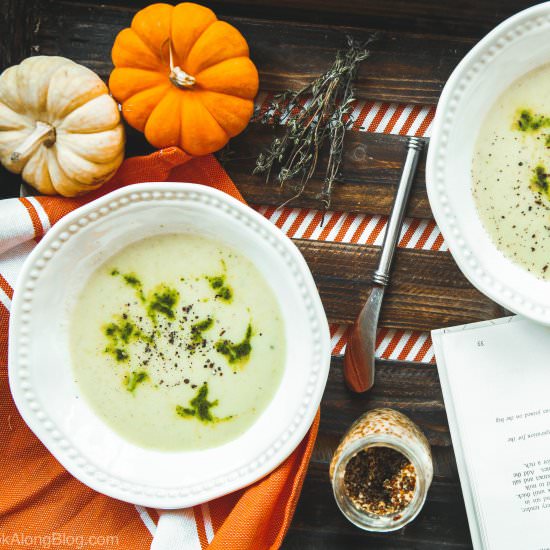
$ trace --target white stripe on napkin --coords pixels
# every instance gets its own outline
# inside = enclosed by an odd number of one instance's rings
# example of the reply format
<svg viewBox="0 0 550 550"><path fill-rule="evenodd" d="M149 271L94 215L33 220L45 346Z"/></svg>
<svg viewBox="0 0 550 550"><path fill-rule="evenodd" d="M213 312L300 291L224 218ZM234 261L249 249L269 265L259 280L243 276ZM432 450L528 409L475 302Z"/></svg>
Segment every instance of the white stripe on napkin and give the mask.
<svg viewBox="0 0 550 550"><path fill-rule="evenodd" d="M136 509L141 519L153 537L154 537L157 529L156 525L145 507L139 505L135 505L135 509Z"/></svg>
<svg viewBox="0 0 550 550"><path fill-rule="evenodd" d="M201 550L200 542L194 515L193 508L178 510L159 510L159 519L154 537L151 546L151 550Z"/></svg>
<svg viewBox="0 0 550 550"><path fill-rule="evenodd" d="M0 220L0 254L1 254L26 241L33 238L34 234L34 229L30 218L24 205L17 199L6 199L2 201L2 206Z"/></svg>
<svg viewBox="0 0 550 550"><path fill-rule="evenodd" d="M0 289L0 304L2 304L6 309L9 313L11 306L11 300L1 288Z"/></svg>
<svg viewBox="0 0 550 550"><path fill-rule="evenodd" d="M46 212L41 204L36 198L32 196L25 197L31 204L35 209L38 216L43 229L44 234L51 228L51 224L48 216Z"/></svg>
<svg viewBox="0 0 550 550"><path fill-rule="evenodd" d="M0 255L0 273L13 290L15 287L16 280L26 258L38 243L31 239L24 242L16 246Z"/></svg>
<svg viewBox="0 0 550 550"><path fill-rule="evenodd" d="M206 535L207 541L210 543L214 537L214 532L210 514L209 503L202 503L201 507Z"/></svg>

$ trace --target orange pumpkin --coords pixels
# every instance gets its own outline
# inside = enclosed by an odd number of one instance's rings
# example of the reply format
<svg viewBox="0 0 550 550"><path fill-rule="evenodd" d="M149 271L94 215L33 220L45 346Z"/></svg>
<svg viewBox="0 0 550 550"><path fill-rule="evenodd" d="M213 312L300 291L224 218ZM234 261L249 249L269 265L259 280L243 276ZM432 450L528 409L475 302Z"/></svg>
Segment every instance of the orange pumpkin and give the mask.
<svg viewBox="0 0 550 550"><path fill-rule="evenodd" d="M173 6L161 3L151 5L136 13L130 27L122 30L114 42L112 57L115 68L110 76L109 85L112 95L121 103L123 116L131 126L145 133L147 140L156 147L178 146L191 155L204 155L222 148L230 138L238 134L246 127L253 113L253 101L258 89L258 72L250 59L248 45L241 33L231 25L218 19L210 9L193 3L186 2Z"/></svg>

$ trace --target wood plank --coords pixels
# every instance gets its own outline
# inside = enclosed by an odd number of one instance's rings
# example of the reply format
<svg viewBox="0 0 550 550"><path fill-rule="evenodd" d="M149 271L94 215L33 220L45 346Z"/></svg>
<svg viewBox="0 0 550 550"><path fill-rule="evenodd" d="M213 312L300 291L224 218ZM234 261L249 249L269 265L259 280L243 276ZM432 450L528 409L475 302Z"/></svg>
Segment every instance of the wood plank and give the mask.
<svg viewBox="0 0 550 550"><path fill-rule="evenodd" d="M453 36L419 35L403 32L381 32L378 39L372 46L372 57L360 67L357 80L357 92L359 96L391 101L426 103L435 103L449 74L473 43L471 39L457 38ZM226 19L239 28L249 42L252 57L260 71L261 88L266 91L300 87L324 71L330 64L337 50L346 44L346 33L361 41L370 37L374 29L305 24L279 21L270 21L231 16ZM37 53L67 56L88 66L106 78L111 70L110 51L117 32L129 24L136 8L116 5L99 5L65 1L49 0L40 3L37 16L40 23L34 36L34 45Z"/></svg>
<svg viewBox="0 0 550 550"><path fill-rule="evenodd" d="M343 357L333 357L328 380L321 406L321 416L320 439L315 454L315 461L328 463L341 437L353 422L367 410L385 406L395 408L407 415L421 427L433 447L450 448L451 442L437 370L435 366L417 363L390 361L376 361L375 383L373 389L364 394L357 394L349 390L345 384L343 376ZM441 455L442 459L441 469L436 469L438 475L449 480L456 480L456 467L448 463L448 457Z"/></svg>
<svg viewBox="0 0 550 550"><path fill-rule="evenodd" d="M334 189L331 209L341 211L389 215L405 154L405 136L347 131L345 141L342 170ZM252 174L258 154L267 147L274 136L280 134L283 129L266 126L253 122L246 131L232 140L227 148L217 155L224 167L249 204L280 206L293 195L289 190L283 189L273 178L267 183L264 176ZM419 218L432 218L425 185L425 154L423 154L410 196L407 215ZM327 156L323 151L316 173L303 194L291 202L289 206L318 209L322 207L317 197L322 185L324 168ZM127 156L147 154L154 150L145 140L142 134L127 126ZM2 169L3 185L0 189L0 198L17 195L20 182L19 176L15 176Z"/></svg>
<svg viewBox="0 0 550 550"><path fill-rule="evenodd" d="M472 40L428 35L417 35L379 31L377 40L370 46L371 57L360 65L355 83L357 96L386 101L424 103L436 103L445 82L458 62L473 45ZM357 29L353 27L331 27L269 22L246 20L242 19L234 22L249 40L252 58L259 64L262 90L299 89L328 68L337 50L345 46L347 33L358 41L366 41L373 33L375 29Z"/></svg>
<svg viewBox="0 0 550 550"><path fill-rule="evenodd" d="M210 0L207 5L221 17L240 17L312 24L350 26L383 30L402 31L418 34L433 34L447 36L459 36L479 39L506 18L523 9L538 4L540 0L485 0L481 3L474 0L464 0L460 2L443 2L436 0L371 0L367 1L347 0ZM116 4L138 9L150 4L151 0L117 0ZM90 0L72 0L76 3L90 3Z"/></svg>
<svg viewBox="0 0 550 550"><path fill-rule="evenodd" d="M540 0L485 0L481 3L474 0L464 0L460 2L443 2L436 0L371 0L367 1L347 0L237 0L214 0L209 6L221 13L278 19L338 25L347 25L378 28L384 30L398 30L419 33L481 37L506 18L523 9L537 4Z"/></svg>
<svg viewBox="0 0 550 550"><path fill-rule="evenodd" d="M0 35L2 38L0 41L0 70L19 61L22 58L31 54L31 38L32 34L35 29L35 16L36 2L33 0L0 0Z"/></svg>
<svg viewBox="0 0 550 550"><path fill-rule="evenodd" d="M334 188L331 206L332 210L389 215L406 153L406 136L348 131L345 138L341 172ZM243 134L233 139L225 150L217 155L227 172L236 183L247 202L254 204L279 206L294 195L291 190L281 188L274 176L267 183L265 175L252 175L258 154L267 149L274 137L282 134L284 129L257 123L252 123ZM425 185L425 153L423 153L413 185L407 213L410 217L432 218ZM302 195L291 202L289 206L322 209L318 196L322 188L325 168L328 156L323 150L315 174Z"/></svg>
<svg viewBox="0 0 550 550"><path fill-rule="evenodd" d="M14 64L31 54L31 37L36 25L35 16L36 8L34 0L0 0L0 72L5 68ZM0 166L0 175L2 182L0 186L0 199L19 195L20 177L7 171Z"/></svg>
<svg viewBox="0 0 550 550"><path fill-rule="evenodd" d="M375 385L368 393L359 395L348 390L343 378L343 357L333 357L326 387L321 404L321 422L319 434L312 458L312 462L328 465L341 438L353 422L366 411L379 407L390 407L401 411L419 425L431 444L434 463L434 474L437 479L450 483L458 483L457 467L451 445L451 440L436 366L406 362L377 360L376 365Z"/></svg>
<svg viewBox="0 0 550 550"><path fill-rule="evenodd" d="M397 532L381 534L364 532L352 525L339 511L335 502L329 480L327 465L311 464L303 488L301 497L290 529L282 548L288 550L321 550L337 548L354 549L374 548L379 549L408 549L414 548L433 549L456 549L471 548L466 515L463 501L458 484L442 482L436 479L430 488L426 502L418 517L413 522Z"/></svg>
<svg viewBox="0 0 550 550"><path fill-rule="evenodd" d="M422 541L424 548L468 548L470 544L459 483L436 366L377 360L375 384L372 390L363 395L354 394L346 388L343 376L343 358L333 358L321 407L321 422L319 434L300 502L284 548L364 548L370 545L377 548L411 548L412 543ZM340 439L353 421L366 411L381 406L394 408L403 412L419 425L430 441L434 463L434 480L425 506L418 519L397 534L376 536L356 530L338 511L331 492L327 468Z"/></svg>
<svg viewBox="0 0 550 550"><path fill-rule="evenodd" d="M461 273L448 252L407 249L397 249L390 285L384 298L379 325L398 329L427 330L506 316L505 310L477 291ZM334 323L353 323L366 299L371 283L372 275L378 260L379 251L377 247L303 240L295 240L296 244L306 259L315 279L328 317Z"/></svg>

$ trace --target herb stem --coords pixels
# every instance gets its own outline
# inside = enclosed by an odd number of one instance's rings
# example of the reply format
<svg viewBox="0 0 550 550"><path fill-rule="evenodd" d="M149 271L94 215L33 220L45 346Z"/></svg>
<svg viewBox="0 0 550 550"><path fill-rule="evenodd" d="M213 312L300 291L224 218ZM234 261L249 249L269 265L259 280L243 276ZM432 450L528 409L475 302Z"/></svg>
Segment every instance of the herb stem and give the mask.
<svg viewBox="0 0 550 550"><path fill-rule="evenodd" d="M353 82L357 73L358 64L368 57L369 53L366 47L375 37L362 44L357 43L353 38L348 37L348 49L338 51L333 65L322 75L296 92L287 91L274 97L269 106L264 110L259 118L260 123L272 125L285 124L286 130L283 136L274 138L269 148L258 156L253 173L265 174L267 183L273 172L277 172L276 177L282 187L287 187L294 192L292 197L285 202L283 206L297 198L302 194L316 171L325 143L329 140L328 155L322 189L318 197L326 211L330 206L332 191L342 162L345 131L351 124L351 114L355 103Z"/></svg>

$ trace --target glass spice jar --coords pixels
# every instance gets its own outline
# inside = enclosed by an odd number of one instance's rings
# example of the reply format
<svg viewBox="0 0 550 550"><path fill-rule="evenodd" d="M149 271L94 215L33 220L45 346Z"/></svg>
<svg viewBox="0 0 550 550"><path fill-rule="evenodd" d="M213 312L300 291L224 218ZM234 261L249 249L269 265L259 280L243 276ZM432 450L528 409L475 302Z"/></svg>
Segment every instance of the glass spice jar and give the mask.
<svg viewBox="0 0 550 550"><path fill-rule="evenodd" d="M385 408L370 410L356 420L342 439L331 461L330 474L335 499L342 513L355 525L368 531L387 532L399 529L414 519L422 508L433 477L433 465L430 446L426 438L417 425L400 412Z"/></svg>

